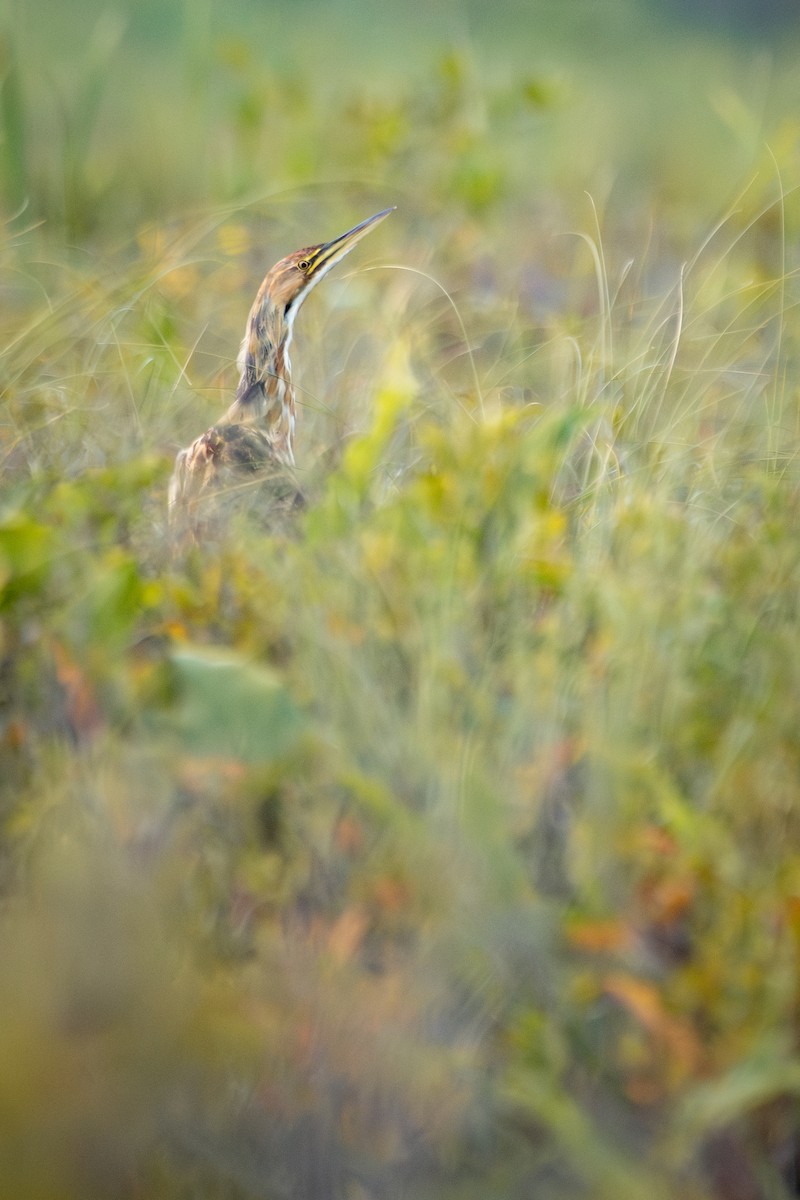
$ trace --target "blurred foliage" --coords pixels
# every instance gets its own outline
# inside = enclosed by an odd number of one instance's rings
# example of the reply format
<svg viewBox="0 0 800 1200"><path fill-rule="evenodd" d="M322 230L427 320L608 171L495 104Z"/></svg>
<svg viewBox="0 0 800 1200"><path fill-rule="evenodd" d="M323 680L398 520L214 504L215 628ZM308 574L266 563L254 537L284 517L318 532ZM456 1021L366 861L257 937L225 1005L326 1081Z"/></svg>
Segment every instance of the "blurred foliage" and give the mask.
<svg viewBox="0 0 800 1200"><path fill-rule="evenodd" d="M235 23L264 16L234 6L220 29L208 6L189 4L156 15L173 62L144 64L142 12L92 14L73 64L29 56L33 28L20 10L0 41L4 230L0 260L0 1180L14 1200L450 1197L767 1200L799 1194L800 670L798 663L798 128L790 76L775 59L768 105L735 49L690 40L676 54L641 52L623 75L590 70L588 51L551 32L546 59L525 61L526 18L505 5L496 19L509 53L501 72L479 38L452 41L402 80L380 59L342 83L337 68L365 44L338 30L279 67ZM250 294L273 259L396 201L400 209L309 302L297 323L298 471L309 503L276 527L259 483L236 490L194 543L175 541L166 526L165 491L174 452L224 410ZM292 48L319 11L298 5ZM612 27L595 44L617 62Z"/></svg>

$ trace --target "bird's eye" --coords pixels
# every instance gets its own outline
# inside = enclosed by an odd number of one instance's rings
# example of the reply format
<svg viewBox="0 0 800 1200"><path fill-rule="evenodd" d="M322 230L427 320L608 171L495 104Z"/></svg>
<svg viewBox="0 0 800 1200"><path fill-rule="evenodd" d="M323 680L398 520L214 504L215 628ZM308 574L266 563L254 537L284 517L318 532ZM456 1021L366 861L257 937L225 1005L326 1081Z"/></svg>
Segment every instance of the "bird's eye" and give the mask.
<svg viewBox="0 0 800 1200"><path fill-rule="evenodd" d="M297 265L298 269L303 272L305 272L309 269L310 265L310 260L306 259L302 259Z"/></svg>

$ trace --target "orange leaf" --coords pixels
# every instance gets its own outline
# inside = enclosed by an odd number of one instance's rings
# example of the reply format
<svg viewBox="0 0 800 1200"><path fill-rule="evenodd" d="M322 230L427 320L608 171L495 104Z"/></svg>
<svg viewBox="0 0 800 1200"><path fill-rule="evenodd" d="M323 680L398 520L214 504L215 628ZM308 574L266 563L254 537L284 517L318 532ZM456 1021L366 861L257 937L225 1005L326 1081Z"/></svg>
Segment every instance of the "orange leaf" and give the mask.
<svg viewBox="0 0 800 1200"><path fill-rule="evenodd" d="M629 948L634 940L632 930L623 921L612 919L607 920L583 921L571 924L567 930L567 937L571 944L580 949L595 953L618 951Z"/></svg>
<svg viewBox="0 0 800 1200"><path fill-rule="evenodd" d="M658 924L665 925L672 924L686 913L693 903L695 891L693 882L687 878L681 879L664 879L647 883L641 889L641 899L646 906L651 920Z"/></svg>
<svg viewBox="0 0 800 1200"><path fill-rule="evenodd" d="M369 925L369 920L364 911L355 906L345 910L334 923L330 930L328 937L328 948L332 956L338 963L342 964L352 959L359 949Z"/></svg>
<svg viewBox="0 0 800 1200"><path fill-rule="evenodd" d="M644 980L620 972L607 975L603 982L604 990L626 1008L634 1018L662 1043L685 1073L695 1072L700 1066L703 1058L702 1047L693 1028L686 1022L668 1012L656 986Z"/></svg>
<svg viewBox="0 0 800 1200"><path fill-rule="evenodd" d="M363 849L364 839L364 832L360 823L352 816L345 814L339 818L334 831L334 840L337 848L341 853L349 855L356 854Z"/></svg>
<svg viewBox="0 0 800 1200"><path fill-rule="evenodd" d="M406 907L410 900L410 890L404 881L395 877L385 876L375 882L372 892L375 901L385 912L396 913Z"/></svg>
<svg viewBox="0 0 800 1200"><path fill-rule="evenodd" d="M677 851L678 845L674 837L662 827L650 824L642 827L638 830L637 839L641 845L642 849L650 850L664 856L671 856Z"/></svg>
<svg viewBox="0 0 800 1200"><path fill-rule="evenodd" d="M103 717L92 686L78 664L61 644L55 641L50 645L55 666L56 676L65 696L67 718L77 738L87 738L97 733L103 725Z"/></svg>
<svg viewBox="0 0 800 1200"><path fill-rule="evenodd" d="M10 750L19 751L25 743L28 737L28 730L26 725L20 718L13 718L8 723L5 730L3 740Z"/></svg>

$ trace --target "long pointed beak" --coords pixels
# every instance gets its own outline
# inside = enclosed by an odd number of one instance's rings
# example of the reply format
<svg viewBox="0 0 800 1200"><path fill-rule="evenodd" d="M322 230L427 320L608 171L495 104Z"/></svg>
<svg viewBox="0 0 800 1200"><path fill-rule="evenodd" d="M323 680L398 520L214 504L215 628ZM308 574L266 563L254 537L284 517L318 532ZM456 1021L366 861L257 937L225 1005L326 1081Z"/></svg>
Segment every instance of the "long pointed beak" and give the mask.
<svg viewBox="0 0 800 1200"><path fill-rule="evenodd" d="M311 266L307 273L308 278L314 278L320 273L324 273L340 260L371 230L391 213L396 210L394 205L363 221L347 232L324 244L317 250L312 259Z"/></svg>

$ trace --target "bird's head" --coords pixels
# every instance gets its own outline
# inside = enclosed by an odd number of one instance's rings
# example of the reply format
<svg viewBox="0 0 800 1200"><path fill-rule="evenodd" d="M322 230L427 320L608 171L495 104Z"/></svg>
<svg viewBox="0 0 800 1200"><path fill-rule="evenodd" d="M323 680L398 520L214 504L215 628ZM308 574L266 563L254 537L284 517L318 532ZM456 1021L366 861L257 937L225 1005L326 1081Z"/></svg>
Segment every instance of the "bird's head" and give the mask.
<svg viewBox="0 0 800 1200"><path fill-rule="evenodd" d="M285 320L291 321L302 303L313 288L364 236L395 209L387 208L362 222L347 232L328 242L303 248L289 255L276 264L267 275L262 290L277 309L283 313Z"/></svg>

